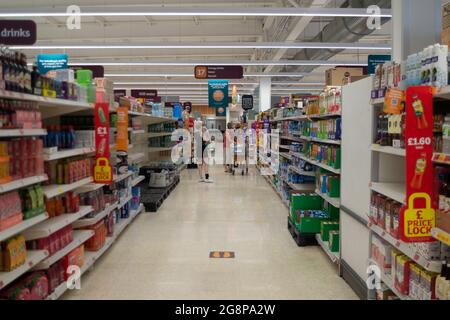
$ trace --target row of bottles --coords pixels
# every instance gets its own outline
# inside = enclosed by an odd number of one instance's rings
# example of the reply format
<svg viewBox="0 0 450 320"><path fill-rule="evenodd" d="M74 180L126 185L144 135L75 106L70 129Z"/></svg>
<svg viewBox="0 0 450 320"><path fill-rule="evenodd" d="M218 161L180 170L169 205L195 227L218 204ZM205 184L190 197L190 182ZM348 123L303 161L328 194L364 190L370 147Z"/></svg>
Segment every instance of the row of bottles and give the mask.
<svg viewBox="0 0 450 320"><path fill-rule="evenodd" d="M31 94L33 92L32 87L32 72L28 69L27 64L27 58L25 54L15 51L10 50L5 47L0 47L0 66L1 70L0 75L0 83L2 83L2 87L7 90Z"/></svg>

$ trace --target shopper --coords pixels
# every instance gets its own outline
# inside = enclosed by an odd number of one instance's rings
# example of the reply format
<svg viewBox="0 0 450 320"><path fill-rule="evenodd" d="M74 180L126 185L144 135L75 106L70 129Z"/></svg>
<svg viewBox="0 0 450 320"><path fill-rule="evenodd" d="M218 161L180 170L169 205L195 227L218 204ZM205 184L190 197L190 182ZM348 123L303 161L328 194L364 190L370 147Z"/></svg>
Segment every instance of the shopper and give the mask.
<svg viewBox="0 0 450 320"><path fill-rule="evenodd" d="M210 151L208 147L211 142L211 138L207 129L205 123L202 123L200 141L201 139L201 153L198 158L198 166L200 178L200 182L212 183L214 182L211 177L209 171L210 155Z"/></svg>

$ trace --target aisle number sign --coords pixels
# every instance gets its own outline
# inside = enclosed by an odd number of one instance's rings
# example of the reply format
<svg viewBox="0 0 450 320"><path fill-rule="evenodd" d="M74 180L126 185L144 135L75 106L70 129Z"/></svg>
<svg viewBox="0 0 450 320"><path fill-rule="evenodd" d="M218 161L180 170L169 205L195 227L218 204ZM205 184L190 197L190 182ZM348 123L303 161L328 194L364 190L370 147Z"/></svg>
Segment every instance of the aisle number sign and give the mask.
<svg viewBox="0 0 450 320"><path fill-rule="evenodd" d="M110 183L113 181L113 177L112 168L110 164L109 133L110 134L109 105L108 103L95 103L95 114L94 118L95 132L96 154L96 160L94 170L94 182L99 183Z"/></svg>
<svg viewBox="0 0 450 320"><path fill-rule="evenodd" d="M402 209L400 220L400 228L402 236L402 240L406 242L430 242L435 240L430 234L436 223L435 211L436 203L433 203L433 185L434 169L432 164L433 156L433 148L432 144L433 138L433 95L431 87L411 87L407 90L406 109L406 128L405 132L406 146L406 178L407 182L406 191L407 206Z"/></svg>

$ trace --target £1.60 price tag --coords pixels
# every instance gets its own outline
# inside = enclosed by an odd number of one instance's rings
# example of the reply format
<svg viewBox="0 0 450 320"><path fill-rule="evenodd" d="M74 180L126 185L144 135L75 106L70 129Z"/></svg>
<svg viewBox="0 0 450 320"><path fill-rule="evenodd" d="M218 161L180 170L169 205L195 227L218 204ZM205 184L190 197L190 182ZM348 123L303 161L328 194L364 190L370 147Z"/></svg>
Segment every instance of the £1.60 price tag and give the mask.
<svg viewBox="0 0 450 320"><path fill-rule="evenodd" d="M408 141L408 146L414 147L418 147L429 146L432 144L432 139L429 137L423 137L419 138L409 138Z"/></svg>

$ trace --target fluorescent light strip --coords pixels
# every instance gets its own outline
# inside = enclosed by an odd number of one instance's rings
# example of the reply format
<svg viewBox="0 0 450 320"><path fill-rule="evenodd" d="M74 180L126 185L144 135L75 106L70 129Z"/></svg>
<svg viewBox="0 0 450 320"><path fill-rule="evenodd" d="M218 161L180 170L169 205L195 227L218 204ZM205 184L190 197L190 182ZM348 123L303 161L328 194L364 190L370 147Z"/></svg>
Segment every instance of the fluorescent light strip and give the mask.
<svg viewBox="0 0 450 320"><path fill-rule="evenodd" d="M312 60L291 60L269 61L250 61L245 61L170 61L161 61L139 62L109 62L105 61L91 62L74 62L67 64L70 66L95 66L99 65L106 66L196 66L200 65L221 66L367 66L367 63L363 62L340 61ZM31 62L27 65L33 65Z"/></svg>
<svg viewBox="0 0 450 320"><path fill-rule="evenodd" d="M391 10L387 9L382 9L376 13L371 13L365 8L331 8L271 7L238 8L222 7L211 8L167 7L158 7L147 5L136 6L80 6L80 12L76 14L83 17L101 16L105 17L112 16L191 16L217 16L276 17L280 16L287 17L356 17L367 18L371 17L392 18ZM67 7L60 6L54 7L33 8L33 10L20 8L2 9L0 12L0 17L6 18L11 17L66 17L73 16L72 12L67 12Z"/></svg>
<svg viewBox="0 0 450 320"><path fill-rule="evenodd" d="M75 49L79 50L118 49L241 49L239 48L248 49L337 49L348 50L373 50L377 51L382 50L392 50L390 45L370 43L333 43L311 42L261 42L245 42L199 43L185 43L181 42L175 43L163 43L146 44L106 44L84 45L47 45L25 46L11 46L11 49L20 50L54 50L61 49L66 50Z"/></svg>

